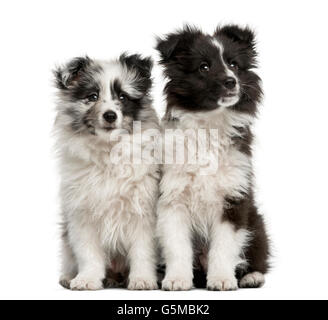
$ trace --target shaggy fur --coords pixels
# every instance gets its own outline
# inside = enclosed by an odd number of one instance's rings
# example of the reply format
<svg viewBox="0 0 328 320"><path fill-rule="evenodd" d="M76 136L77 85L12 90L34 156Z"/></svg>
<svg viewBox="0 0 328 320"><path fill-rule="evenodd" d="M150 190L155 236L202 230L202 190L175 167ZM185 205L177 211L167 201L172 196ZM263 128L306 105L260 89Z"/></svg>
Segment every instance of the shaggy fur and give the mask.
<svg viewBox="0 0 328 320"><path fill-rule="evenodd" d="M58 153L60 161L62 217L63 221L62 270L60 282L63 286L75 290L90 290L101 289L107 273L106 285L112 286L126 281L129 289L157 289L156 268L156 256L153 231L155 227L155 207L158 196L158 182L159 178L158 165L141 163L137 164L126 161L133 153L129 138L124 146L129 152L121 159L115 163L112 157L121 137L131 138L147 129L158 129L158 120L150 98L152 60L136 55L129 56L124 53L118 60L104 61L93 60L87 57L73 59L67 64L54 70L58 90L57 115L55 126ZM141 121L141 126L134 130L132 125L135 120ZM140 143L141 151L148 145L143 139Z"/></svg>
<svg viewBox="0 0 328 320"><path fill-rule="evenodd" d="M182 135L188 138L188 148L208 144L211 151L207 157L208 165L217 169L206 174L201 174L201 164L167 164L163 166L163 175L160 185L160 197L158 205L158 233L166 266L166 274L162 284L163 290L189 290L193 284L201 287L206 286L210 290L233 290L242 287L258 287L264 284L263 274L268 270L269 245L262 217L257 212L257 208L253 198L252 141L251 126L254 120L261 95L260 79L253 70L256 66L256 56L254 34L250 29L231 25L218 28L213 35L208 35L196 28L187 26L183 29L158 40L157 46L168 82L165 88L167 99L167 112L163 123L165 128L187 130ZM189 129L203 129L208 135L196 141L195 136L188 133ZM211 140L207 139L212 128L218 133ZM204 156L198 152L197 156Z"/></svg>

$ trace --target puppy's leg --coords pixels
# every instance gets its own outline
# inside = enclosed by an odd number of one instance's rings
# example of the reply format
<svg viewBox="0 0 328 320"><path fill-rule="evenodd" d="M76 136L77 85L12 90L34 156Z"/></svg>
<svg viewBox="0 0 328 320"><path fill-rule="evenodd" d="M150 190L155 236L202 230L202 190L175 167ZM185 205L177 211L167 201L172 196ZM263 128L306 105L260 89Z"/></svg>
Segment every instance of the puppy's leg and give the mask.
<svg viewBox="0 0 328 320"><path fill-rule="evenodd" d="M95 227L89 223L84 223L77 220L71 222L69 232L70 243L77 261L78 267L78 274L70 283L70 289L75 290L97 290L102 288L103 286L102 282L105 277L105 258L104 253L101 247L97 232Z"/></svg>
<svg viewBox="0 0 328 320"><path fill-rule="evenodd" d="M153 235L154 231L154 227L151 227L151 225L141 223L143 224L137 227L134 233L134 240L130 247L129 251L128 256L130 267L130 271L128 281L128 290L154 290L158 289L157 281L156 268L155 240Z"/></svg>
<svg viewBox="0 0 328 320"><path fill-rule="evenodd" d="M247 267L246 272L240 280L239 283L239 287L244 288L257 288L263 286L265 281L264 274L268 272L269 266L268 260L270 255L269 242L264 223L263 218L257 212L257 208L254 206L249 209L249 227L252 231L252 236L248 245L245 251L246 258L248 263Z"/></svg>
<svg viewBox="0 0 328 320"><path fill-rule="evenodd" d="M247 264L237 269L237 277L239 281L239 287L244 288L254 288L263 286L265 280L263 275L269 270L269 265L268 261L270 254L269 242L264 222L262 216L258 214L258 211L254 201L252 192L251 192L243 198L238 200L230 198L226 199L226 204L224 212L224 219L241 229L246 229L251 230L251 233L247 243L244 248L243 252L245 256Z"/></svg>
<svg viewBox="0 0 328 320"><path fill-rule="evenodd" d="M64 288L69 289L71 280L77 275L77 264L72 250L68 242L67 236L63 236L61 253L62 259L61 274L59 282Z"/></svg>
<svg viewBox="0 0 328 320"><path fill-rule="evenodd" d="M191 290L193 283L193 255L191 235L191 226L190 215L187 209L182 206L177 206L174 208L167 206L159 206L158 215L158 232L166 265L166 274L162 284L162 290Z"/></svg>
<svg viewBox="0 0 328 320"><path fill-rule="evenodd" d="M228 221L224 222L220 221L215 222L211 231L210 240L210 246L208 260L207 289L212 290L218 290L220 291L235 290L239 287L235 275L235 270L237 265L242 262L240 258L240 255L247 240L248 232L244 229L235 230L234 226Z"/></svg>

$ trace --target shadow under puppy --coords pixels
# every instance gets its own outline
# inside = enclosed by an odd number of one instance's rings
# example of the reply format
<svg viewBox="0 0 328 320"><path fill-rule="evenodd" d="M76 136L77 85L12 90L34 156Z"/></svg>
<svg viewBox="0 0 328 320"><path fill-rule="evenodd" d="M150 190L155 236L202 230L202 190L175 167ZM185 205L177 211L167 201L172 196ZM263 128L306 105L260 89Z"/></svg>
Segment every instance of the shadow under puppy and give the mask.
<svg viewBox="0 0 328 320"><path fill-rule="evenodd" d="M264 284L264 275L268 269L269 245L262 216L258 214L253 195L252 138L251 126L256 116L258 104L262 94L259 77L253 70L256 66L256 55L254 35L251 29L230 25L217 29L213 35L208 35L196 28L187 26L183 29L158 40L157 46L168 82L165 88L167 99L167 109L163 124L164 128L181 129L185 132L180 134L189 141L184 147L187 153L193 147L198 158L206 158L209 171L204 174L202 165L186 162L182 164L167 164L163 166L163 175L160 185L160 196L158 206L158 233L167 272L162 283L163 290L188 290L192 288L194 276L195 285L213 290L234 290L238 287L258 287ZM208 146L210 152L206 153L199 151L200 144ZM205 130L205 136L196 133L200 129ZM209 134L213 128L216 134Z"/></svg>
<svg viewBox="0 0 328 320"><path fill-rule="evenodd" d="M62 253L62 271L60 282L64 287L76 290L92 290L101 289L107 272L107 284L115 285L118 279L125 282L129 289L157 289L156 266L156 254L153 234L155 226L155 208L158 195L158 182L159 178L158 165L141 161L135 164L131 159L135 150L132 137L146 133L148 129L158 129L158 121L149 93L152 83L151 76L152 62L150 58L144 58L138 55L130 55L122 54L119 59L107 61L93 60L87 57L76 58L54 71L58 90L57 115L55 124L56 144L60 163L61 185L60 195L63 224ZM141 151L148 146L147 139L141 139L139 145ZM133 127L133 121L140 121L141 126Z"/></svg>

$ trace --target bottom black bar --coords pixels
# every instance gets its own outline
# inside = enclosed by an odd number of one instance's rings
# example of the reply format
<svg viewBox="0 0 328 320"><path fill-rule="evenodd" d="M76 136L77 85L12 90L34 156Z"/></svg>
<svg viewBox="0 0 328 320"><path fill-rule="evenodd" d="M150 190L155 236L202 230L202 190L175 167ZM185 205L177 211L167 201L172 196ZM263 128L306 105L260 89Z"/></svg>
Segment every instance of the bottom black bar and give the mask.
<svg viewBox="0 0 328 320"><path fill-rule="evenodd" d="M264 317L280 317L289 315L294 316L299 313L305 318L313 319L316 313L319 315L322 311L326 310L326 305L325 301L321 301L315 308L310 304L299 301L237 301L228 300L214 301L189 300L183 301L179 300L163 301L165 300L137 301L81 301L60 301L1 301L1 308L2 314L7 314L11 316L16 316L21 315L25 318L29 317L47 319L48 317L60 319L70 317L87 317L93 320L99 315L102 319L108 319L112 320L121 319L222 319L222 317L228 317L233 319L238 316L255 319L259 319L263 320ZM4 307L7 303L8 310ZM15 306L16 303L23 306ZM322 310L318 307L321 306Z"/></svg>

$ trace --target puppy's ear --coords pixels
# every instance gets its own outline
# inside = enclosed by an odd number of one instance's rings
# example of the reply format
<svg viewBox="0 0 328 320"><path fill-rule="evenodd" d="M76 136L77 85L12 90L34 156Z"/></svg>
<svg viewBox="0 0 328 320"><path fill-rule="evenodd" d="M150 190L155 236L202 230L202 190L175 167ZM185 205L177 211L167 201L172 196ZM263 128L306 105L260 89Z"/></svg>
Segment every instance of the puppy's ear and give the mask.
<svg viewBox="0 0 328 320"><path fill-rule="evenodd" d="M152 85L151 73L153 65L153 60L149 57L143 57L138 54L128 55L124 52L119 58L120 63L128 69L126 70L136 71L138 75L134 83L135 88L144 94L147 94Z"/></svg>
<svg viewBox="0 0 328 320"><path fill-rule="evenodd" d="M58 67L54 70L55 82L57 88L64 90L69 89L78 80L80 76L86 69L91 63L91 59L88 57L76 57L69 61L66 65L59 67Z"/></svg>
<svg viewBox="0 0 328 320"><path fill-rule="evenodd" d="M157 44L155 48L160 52L161 60L160 62L164 64L172 60L176 52L187 52L193 42L197 37L202 35L201 30L194 26L186 24L183 29L167 35L163 38L157 38Z"/></svg>
<svg viewBox="0 0 328 320"><path fill-rule="evenodd" d="M221 28L217 28L215 35L223 35L235 42L253 47L255 44L255 35L253 31L248 27L242 28L236 25L229 25Z"/></svg>
<svg viewBox="0 0 328 320"><path fill-rule="evenodd" d="M161 60L162 62L166 62L171 59L172 54L177 46L179 42L179 39L180 35L178 34L170 34L163 38L158 37L157 40L157 44L155 48L157 50L160 52Z"/></svg>
<svg viewBox="0 0 328 320"><path fill-rule="evenodd" d="M141 76L141 77L149 79L151 78L151 73L153 66L153 62L151 57L142 57L142 56L138 54L128 55L124 52L120 57L119 59L121 63L125 65L128 69L135 69Z"/></svg>

